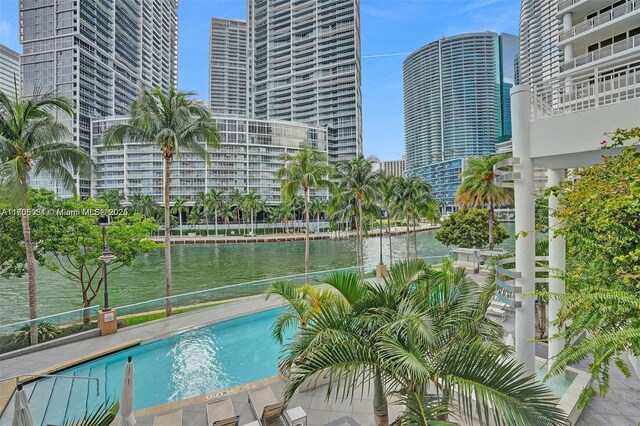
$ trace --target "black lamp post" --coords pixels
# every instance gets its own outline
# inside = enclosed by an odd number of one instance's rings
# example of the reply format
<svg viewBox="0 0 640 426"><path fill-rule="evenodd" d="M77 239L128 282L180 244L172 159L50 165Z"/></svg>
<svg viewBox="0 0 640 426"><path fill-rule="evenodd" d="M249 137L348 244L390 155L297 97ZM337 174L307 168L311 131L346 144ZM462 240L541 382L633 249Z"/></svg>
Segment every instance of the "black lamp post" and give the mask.
<svg viewBox="0 0 640 426"><path fill-rule="evenodd" d="M102 230L102 235L103 251L102 255L97 259L102 262L102 277L104 289L104 298L103 311L107 311L111 309L109 307L108 296L107 269L107 265L116 259L116 256L111 253L108 247L106 237L106 230L109 225L107 217L107 222L100 223Z"/></svg>

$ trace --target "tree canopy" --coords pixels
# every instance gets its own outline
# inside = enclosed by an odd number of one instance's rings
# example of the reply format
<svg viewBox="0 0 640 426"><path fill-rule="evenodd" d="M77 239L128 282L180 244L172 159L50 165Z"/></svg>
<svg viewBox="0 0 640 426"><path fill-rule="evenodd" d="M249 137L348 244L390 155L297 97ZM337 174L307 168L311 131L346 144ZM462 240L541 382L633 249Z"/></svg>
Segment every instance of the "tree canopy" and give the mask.
<svg viewBox="0 0 640 426"><path fill-rule="evenodd" d="M485 248L489 243L489 230L487 225L489 216L489 212L484 209L463 209L450 215L442 222L442 226L436 233L436 238L445 245L468 248ZM497 245L508 238L508 234L504 227L497 225L494 230L494 240Z"/></svg>

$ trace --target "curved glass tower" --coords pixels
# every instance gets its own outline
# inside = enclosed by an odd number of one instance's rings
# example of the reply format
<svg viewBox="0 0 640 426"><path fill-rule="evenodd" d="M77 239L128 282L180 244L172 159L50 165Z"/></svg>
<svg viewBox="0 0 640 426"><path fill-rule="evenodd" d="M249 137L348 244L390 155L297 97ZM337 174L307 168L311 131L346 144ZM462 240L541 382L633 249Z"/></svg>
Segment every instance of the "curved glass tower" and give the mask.
<svg viewBox="0 0 640 426"><path fill-rule="evenodd" d="M518 52L518 41L517 36L487 32L460 35L441 39L420 48L407 57L403 65L405 134L407 176L421 176L432 184L435 198L452 206L456 189L460 183L460 176L465 158L495 153L495 143L511 137L509 90L514 82L514 59Z"/></svg>

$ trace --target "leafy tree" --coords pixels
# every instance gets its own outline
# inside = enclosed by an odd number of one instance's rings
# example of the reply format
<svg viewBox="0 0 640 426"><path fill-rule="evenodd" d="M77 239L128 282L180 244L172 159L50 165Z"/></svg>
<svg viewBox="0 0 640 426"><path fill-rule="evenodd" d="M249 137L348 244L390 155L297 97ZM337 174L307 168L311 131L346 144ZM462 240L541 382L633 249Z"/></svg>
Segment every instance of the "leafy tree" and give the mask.
<svg viewBox="0 0 640 426"><path fill-rule="evenodd" d="M324 188L333 189L334 184L328 179L335 169L328 163L328 156L314 148L308 147L304 147L294 155L290 154L285 154L283 158L285 165L276 172L276 178L281 179L281 192L285 201L292 201L301 190L304 198L302 204L306 226L305 233L305 272L308 282L309 264L309 201L310 189L319 190Z"/></svg>
<svg viewBox="0 0 640 426"><path fill-rule="evenodd" d="M449 411L465 420L466 424L551 425L566 424L566 418L551 391L506 355L512 350L502 342L503 328L485 317L492 293L491 289L480 288L466 276L465 270L446 263L436 270L422 260L414 259L394 264L384 283L367 283L358 274L343 272L331 274L322 280L339 295L339 303L320 304L317 312L312 312L284 353L281 370L290 369L284 393L286 399L291 398L301 383L328 369L329 384L326 396L348 400L372 383L375 423L379 426L388 426L387 397L397 395L407 403L400 424L447 424Z"/></svg>
<svg viewBox="0 0 640 426"><path fill-rule="evenodd" d="M461 176L463 180L456 194L456 203L464 207L486 207L488 211L489 250L493 250L496 243L494 232L495 223L494 218L494 207L514 201L512 190L498 186L494 181L495 174L493 168L497 163L507 158L509 154L501 154L492 156L484 156L468 160L467 166Z"/></svg>
<svg viewBox="0 0 640 426"><path fill-rule="evenodd" d="M90 173L92 162L86 151L74 144L63 141L71 134L66 126L58 121L58 117L72 116L73 112L73 105L70 101L51 92L34 94L30 99L21 100L17 96L12 100L4 92L0 92L0 197L13 207L27 210L31 207L29 178L32 174L49 176L67 189L75 192L75 181L74 174L79 173L83 175ZM31 238L30 216L22 213L21 218L29 287L29 307L31 320L37 318L36 259ZM37 330L34 324L31 328L31 344L37 344Z"/></svg>
<svg viewBox="0 0 640 426"><path fill-rule="evenodd" d="M35 208L49 209L78 213L68 215L42 216L35 219L34 236L45 256L41 257L40 264L70 280L78 285L82 300L82 306L86 308L91 306L93 301L100 293L103 282L102 272L102 262L98 259L103 253L102 233L95 216L82 214L86 211L107 209L105 201L92 199L81 200L77 199L61 200L41 197L34 200L40 203L34 205ZM158 229L154 220L150 218L145 219L139 212L129 215L113 216L106 235L108 246L116 258L108 268L108 274L125 267L130 267L133 261L140 255L162 248L162 245L156 243L148 238L151 232Z"/></svg>
<svg viewBox="0 0 640 426"><path fill-rule="evenodd" d="M489 212L483 209L463 209L449 215L442 223L441 227L436 233L435 237L444 244L450 246L469 248L485 248L491 239L487 227ZM494 228L494 243L499 244L510 236L502 226L499 225Z"/></svg>
<svg viewBox="0 0 640 426"><path fill-rule="evenodd" d="M364 274L364 260L363 233L365 210L375 204L377 194L380 189L382 174L374 170L374 164L379 161L373 157L365 158L361 156L350 161L339 163L336 167L336 176L339 182L333 202L337 204L349 205L352 200L357 207L357 219L356 223L358 252L357 257L357 263L361 273Z"/></svg>
<svg viewBox="0 0 640 426"><path fill-rule="evenodd" d="M177 198L175 202L173 207L171 209L171 213L175 214L178 216L179 220L179 231L181 238L182 236L182 220L183 214L186 214L189 210L185 200L181 198Z"/></svg>
<svg viewBox="0 0 640 426"><path fill-rule="evenodd" d="M171 220L169 191L171 179L171 164L176 156L180 156L184 150L195 156L208 160L209 154L206 147L218 147L220 138L217 126L204 102L195 99L195 93L176 90L172 87L167 93L158 88L149 90L143 87L139 96L130 106L130 118L128 123L111 127L103 134L103 142L105 146L121 145L128 139L151 144L160 149L164 165L164 186L163 191L165 238L166 315L171 316L171 304L170 297L172 292L171 245L170 227Z"/></svg>
<svg viewBox="0 0 640 426"><path fill-rule="evenodd" d="M550 374L557 374L567 366L592 355L589 371L598 383L597 391L606 395L609 385L609 368L613 362L627 377L631 374L623 356L628 352L640 357L640 151L637 146L625 146L619 155L604 155L602 162L575 170L572 177L549 191L559 195L562 205L555 213L561 224L557 232L566 239L569 259L566 275L566 295L550 295L562 298L563 304L556 324L566 328L561 336L571 343L586 331L586 336L576 345L567 345L555 360ZM618 147L632 140L635 145L640 137L640 127L628 130L619 130L612 134L613 146ZM583 394L580 402L584 403L597 392L589 387Z"/></svg>

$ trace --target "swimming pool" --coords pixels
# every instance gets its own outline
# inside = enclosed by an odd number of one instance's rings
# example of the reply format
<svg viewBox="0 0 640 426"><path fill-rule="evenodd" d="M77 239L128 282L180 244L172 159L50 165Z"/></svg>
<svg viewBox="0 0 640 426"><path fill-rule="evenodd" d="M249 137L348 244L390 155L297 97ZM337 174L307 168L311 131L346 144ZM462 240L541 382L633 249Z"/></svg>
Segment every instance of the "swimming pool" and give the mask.
<svg viewBox="0 0 640 426"><path fill-rule="evenodd" d="M276 317L283 311L279 308L250 315L170 336L163 339L109 355L64 371L60 375L88 376L97 378L101 395L97 395L95 380L47 378L25 386L25 390L30 393L30 402L35 425L57 424L79 417L108 398L115 400L120 398L124 369L128 356L132 356L135 369L135 387L134 406L136 410L214 392L276 375L281 346L272 338L271 327Z"/></svg>

